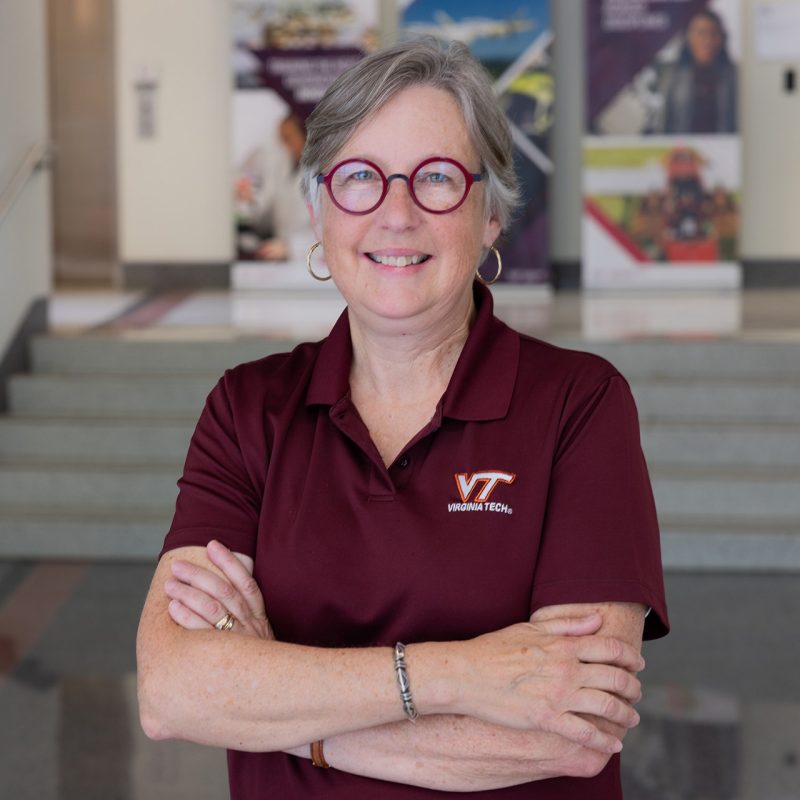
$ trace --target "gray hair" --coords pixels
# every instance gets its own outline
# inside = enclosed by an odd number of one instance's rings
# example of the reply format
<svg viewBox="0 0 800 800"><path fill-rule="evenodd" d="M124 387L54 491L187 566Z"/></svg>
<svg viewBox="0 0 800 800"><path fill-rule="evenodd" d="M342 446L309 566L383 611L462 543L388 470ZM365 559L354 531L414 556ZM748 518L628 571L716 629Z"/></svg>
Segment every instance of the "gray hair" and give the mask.
<svg viewBox="0 0 800 800"><path fill-rule="evenodd" d="M404 42L367 56L337 78L323 96L306 122L308 135L301 161L303 194L319 215L319 187L315 178L332 166L333 160L359 125L376 112L400 90L421 85L445 90L455 99L461 109L470 138L479 155L485 178L486 213L498 219L502 228L506 229L519 202L519 190L513 164L513 150L511 134L506 118L496 99L489 74L462 43L454 42L443 48L434 38L410 42Z"/></svg>

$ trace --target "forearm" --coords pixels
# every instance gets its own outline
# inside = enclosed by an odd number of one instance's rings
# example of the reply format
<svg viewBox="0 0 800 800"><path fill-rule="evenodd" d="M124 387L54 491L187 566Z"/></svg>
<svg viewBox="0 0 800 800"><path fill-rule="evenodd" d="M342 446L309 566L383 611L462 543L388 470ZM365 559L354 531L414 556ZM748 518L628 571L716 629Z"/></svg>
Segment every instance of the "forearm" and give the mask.
<svg viewBox="0 0 800 800"><path fill-rule="evenodd" d="M333 768L367 777L440 790L466 792L494 789L561 776L587 776L597 774L606 764L609 756L581 747L554 734L505 728L470 717L447 715L422 717L414 724L404 721L334 736L324 741L325 757ZM309 758L309 746L305 745L286 751L300 757Z"/></svg>
<svg viewBox="0 0 800 800"><path fill-rule="evenodd" d="M140 712L146 732L154 738L179 738L210 745L258 752L279 750L304 742L400 720L404 716L394 679L391 648L347 649L314 648L209 632L180 630L175 625L168 647L158 648L140 640L139 673ZM435 708L436 688L422 677L433 672L424 665L433 662L437 645L417 647L421 695L430 708Z"/></svg>
<svg viewBox="0 0 800 800"><path fill-rule="evenodd" d="M178 738L216 746L261 752L279 750L304 742L403 719L395 681L392 651L389 647L338 649L308 647L212 630L187 630L173 621L168 613L169 599L162 587L171 574L170 561L176 557L168 553L159 565L142 615L137 641L140 716L144 730L151 738ZM447 675L448 644L414 645L415 691L427 714L460 710L449 705ZM184 559L202 562L206 551L188 547L181 552ZM213 619L223 616L217 601L206 597Z"/></svg>

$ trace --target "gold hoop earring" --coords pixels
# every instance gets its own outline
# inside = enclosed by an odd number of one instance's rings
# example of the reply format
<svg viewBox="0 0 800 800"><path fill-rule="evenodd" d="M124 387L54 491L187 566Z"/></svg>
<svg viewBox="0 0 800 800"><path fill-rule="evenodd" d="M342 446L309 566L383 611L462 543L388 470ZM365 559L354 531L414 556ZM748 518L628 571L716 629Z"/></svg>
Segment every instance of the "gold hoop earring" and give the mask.
<svg viewBox="0 0 800 800"><path fill-rule="evenodd" d="M318 241L311 246L308 251L306 261L309 274L316 280L322 282L330 280L332 276L330 274L325 277L319 277L313 270L311 262L312 256L317 249L321 246L321 242Z"/></svg>
<svg viewBox="0 0 800 800"><path fill-rule="evenodd" d="M497 261L497 270L495 276L490 280L484 279L480 272L480 265L476 271L476 277L479 282L485 286L489 286L495 283L499 278L502 273L502 260L499 252L497 248L493 246L489 248L494 255Z"/></svg>

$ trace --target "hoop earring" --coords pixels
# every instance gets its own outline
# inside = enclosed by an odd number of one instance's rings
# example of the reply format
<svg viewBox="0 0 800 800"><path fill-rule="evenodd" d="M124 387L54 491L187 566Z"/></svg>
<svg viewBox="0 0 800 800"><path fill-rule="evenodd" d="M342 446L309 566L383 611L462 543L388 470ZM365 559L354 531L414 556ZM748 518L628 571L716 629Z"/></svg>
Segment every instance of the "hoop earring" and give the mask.
<svg viewBox="0 0 800 800"><path fill-rule="evenodd" d="M319 277L313 270L311 262L313 253L321 246L321 242L318 241L309 248L306 259L307 267L309 274L316 280L322 282L330 280L332 276L330 274L325 277Z"/></svg>
<svg viewBox="0 0 800 800"><path fill-rule="evenodd" d="M475 274L478 281L485 286L489 286L495 283L499 278L502 273L502 260L499 252L497 248L493 246L489 248L496 258L497 264L497 270L495 276L490 280L484 279L480 272L480 265L476 270Z"/></svg>

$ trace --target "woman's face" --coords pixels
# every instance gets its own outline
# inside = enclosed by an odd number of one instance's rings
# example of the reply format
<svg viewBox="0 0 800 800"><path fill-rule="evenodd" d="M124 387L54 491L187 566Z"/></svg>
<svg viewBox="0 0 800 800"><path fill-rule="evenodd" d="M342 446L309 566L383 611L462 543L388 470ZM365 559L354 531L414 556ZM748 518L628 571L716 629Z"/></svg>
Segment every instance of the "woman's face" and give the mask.
<svg viewBox="0 0 800 800"><path fill-rule="evenodd" d="M447 214L432 214L415 205L404 180L392 180L382 204L375 211L358 217L336 208L323 188L319 216L314 222L331 275L354 313L384 319L402 320L446 318L448 314L466 313L471 306L471 286L482 248L492 245L501 230L496 220L485 217L483 182L475 182L462 206ZM356 130L329 167L349 158L362 158L376 163L387 176L398 172L408 176L422 160L438 155L458 160L471 173L481 172L478 155L470 140L459 106L449 93L436 88L421 86L402 90ZM422 261L399 266L412 258Z"/></svg>
<svg viewBox="0 0 800 800"><path fill-rule="evenodd" d="M691 21L687 33L687 42L694 61L701 66L707 66L713 63L722 47L723 41L718 25L711 19L705 16L697 16Z"/></svg>

